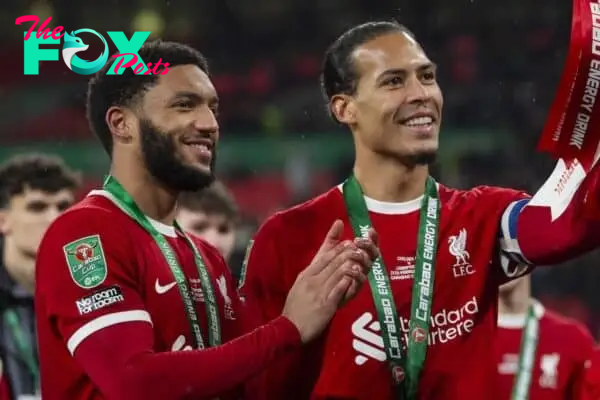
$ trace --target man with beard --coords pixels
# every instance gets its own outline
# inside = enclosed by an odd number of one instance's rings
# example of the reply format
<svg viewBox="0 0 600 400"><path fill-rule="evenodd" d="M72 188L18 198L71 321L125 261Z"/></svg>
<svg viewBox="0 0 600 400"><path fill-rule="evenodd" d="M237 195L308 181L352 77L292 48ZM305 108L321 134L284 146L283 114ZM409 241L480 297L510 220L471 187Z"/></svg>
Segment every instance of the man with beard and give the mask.
<svg viewBox="0 0 600 400"><path fill-rule="evenodd" d="M212 183L216 146L219 135L217 120L218 97L208 75L207 63L198 51L177 43L156 41L143 45L137 53L146 63L169 62L168 73L160 75L136 75L129 68L120 75L107 74L108 64L89 82L87 111L90 125L111 157L111 168L102 190L95 190L56 220L45 235L40 248L36 273L36 302L41 370L42 396L45 400L108 399L144 400L238 398L235 388L277 358L309 341L319 334L340 304L358 290L376 254L373 231L368 239L353 242L338 240L344 225L337 220L323 237L323 244L291 290L283 312L264 326L243 335L245 315L232 284L226 264L216 249L200 239L190 237L180 229L174 218L179 192L200 189Z"/></svg>
<svg viewBox="0 0 600 400"><path fill-rule="evenodd" d="M530 271L533 264L545 265L561 262L600 245L600 222L589 217L582 208L600 203L600 190L595 183L600 167L596 167L579 185L572 199L560 197L568 207L554 219L547 204L530 205L528 194L510 189L482 186L463 192L437 183L430 175L430 165L437 151L443 99L437 80L436 67L410 32L399 23L382 21L362 24L343 33L326 52L321 77L322 88L332 117L350 130L355 144L354 173L343 183L316 198L269 218L257 233L241 281L241 294L264 322L282 311L285 295L334 219L345 220L344 238L361 237L373 226L380 238L380 258L374 262L368 286L336 313L324 335L305 349L288 354L249 385L248 398L273 399L379 399L440 400L487 398L495 380L492 343L496 328L498 286ZM560 163L554 174L565 173Z"/></svg>

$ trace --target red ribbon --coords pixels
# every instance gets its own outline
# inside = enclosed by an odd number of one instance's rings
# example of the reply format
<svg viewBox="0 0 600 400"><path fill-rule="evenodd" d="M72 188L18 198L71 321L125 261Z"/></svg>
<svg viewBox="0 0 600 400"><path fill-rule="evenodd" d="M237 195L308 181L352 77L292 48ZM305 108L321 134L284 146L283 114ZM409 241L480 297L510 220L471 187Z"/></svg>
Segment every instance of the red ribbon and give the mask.
<svg viewBox="0 0 600 400"><path fill-rule="evenodd" d="M538 145L538 150L549 152L555 159L578 160L586 171L591 170L600 139L600 0L573 0L573 8L571 38L568 56L553 104Z"/></svg>

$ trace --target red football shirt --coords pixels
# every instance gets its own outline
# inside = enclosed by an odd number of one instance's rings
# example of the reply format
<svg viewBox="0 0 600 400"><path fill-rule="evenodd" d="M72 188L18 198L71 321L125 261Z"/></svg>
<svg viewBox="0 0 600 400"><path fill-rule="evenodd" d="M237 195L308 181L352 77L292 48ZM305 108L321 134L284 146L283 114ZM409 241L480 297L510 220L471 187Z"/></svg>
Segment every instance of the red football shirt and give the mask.
<svg viewBox="0 0 600 400"><path fill-rule="evenodd" d="M546 309L540 303L535 304L541 316L539 323L539 335L531 381L529 395L529 400L554 400L577 399L580 393L585 364L591 355L594 343L591 334L581 324L574 321L560 316ZM526 315L500 315L498 319L498 328L495 345L496 387L490 393L495 400L509 400L512 393Z"/></svg>
<svg viewBox="0 0 600 400"><path fill-rule="evenodd" d="M581 387L581 397L577 400L595 400L600 399L600 347L596 347L592 353L589 359L585 364L584 378Z"/></svg>
<svg viewBox="0 0 600 400"><path fill-rule="evenodd" d="M154 334L153 352L166 352L192 349L193 341L183 302L170 269L158 247L148 233L116 206L107 192L96 191L66 212L53 223L46 234L39 250L36 274L36 305L41 374L42 397L46 400L88 400L106 398L73 357L80 345L94 335L117 324L135 323L152 325ZM207 265L219 307L223 343L240 334L235 312L240 305L227 268L216 249L196 237L195 242ZM192 251L173 227L151 220L155 228L166 237L175 252L189 285L206 344L208 328L203 295ZM137 339L124 336L124 341Z"/></svg>
<svg viewBox="0 0 600 400"><path fill-rule="evenodd" d="M498 286L508 279L497 261L500 220L507 206L527 195L512 190L488 187L480 187L465 192L438 185L442 205L428 352L419 388L421 400L482 399L488 397L494 381L493 349L489 342L495 335ZM358 296L337 312L324 336L301 351L277 363L248 386L248 397L259 399L364 399L393 400L390 375L370 288L365 284ZM280 313L287 293L297 276L311 261L333 221L339 218L345 222L345 238L354 237L340 189L335 188L317 198L271 217L256 234L242 280L241 293L265 322ZM390 277L394 297L405 336L408 328L421 198L404 203L387 203L366 198L374 228L379 234L380 250Z"/></svg>

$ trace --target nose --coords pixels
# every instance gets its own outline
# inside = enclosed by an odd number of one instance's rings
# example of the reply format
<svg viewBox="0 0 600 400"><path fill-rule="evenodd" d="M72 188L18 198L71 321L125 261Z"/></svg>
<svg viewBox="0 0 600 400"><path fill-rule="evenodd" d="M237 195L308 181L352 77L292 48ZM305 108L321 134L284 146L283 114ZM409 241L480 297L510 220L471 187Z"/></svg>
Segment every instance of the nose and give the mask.
<svg viewBox="0 0 600 400"><path fill-rule="evenodd" d="M406 100L409 103L424 103L431 98L431 95L428 87L421 82L416 75L412 75L407 81L405 86Z"/></svg>
<svg viewBox="0 0 600 400"><path fill-rule="evenodd" d="M204 132L208 133L212 135L218 132L219 126L215 113L209 106L204 106L199 108L194 120L194 127L197 131Z"/></svg>
<svg viewBox="0 0 600 400"><path fill-rule="evenodd" d="M60 215L61 211L57 206L51 206L47 208L46 213L46 219L49 225L51 223Z"/></svg>
<svg viewBox="0 0 600 400"><path fill-rule="evenodd" d="M218 248L219 248L220 244L220 236L217 230L213 228L209 229L208 229L203 232L202 237L210 244Z"/></svg>

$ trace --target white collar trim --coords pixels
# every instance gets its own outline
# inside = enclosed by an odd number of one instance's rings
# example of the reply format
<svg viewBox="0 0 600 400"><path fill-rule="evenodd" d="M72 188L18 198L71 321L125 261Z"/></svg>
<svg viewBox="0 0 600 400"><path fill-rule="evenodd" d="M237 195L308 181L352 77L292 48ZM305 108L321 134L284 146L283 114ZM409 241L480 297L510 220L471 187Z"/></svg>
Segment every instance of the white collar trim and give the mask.
<svg viewBox="0 0 600 400"><path fill-rule="evenodd" d="M155 220L147 216L146 217L154 228L160 233L168 237L177 238L178 236L174 226L171 226ZM88 193L88 196L100 196L106 198L116 205L119 209L129 216L110 192L103 190L93 190Z"/></svg>
<svg viewBox="0 0 600 400"><path fill-rule="evenodd" d="M525 327L525 324L527 315L525 312L520 314L498 314L498 327L502 328L511 329L520 329ZM534 312L538 318L538 319L542 317L545 311L544 307L538 300L533 300Z"/></svg>
<svg viewBox="0 0 600 400"><path fill-rule="evenodd" d="M408 214L419 210L424 196L422 195L414 199L404 202L389 202L381 201L365 196L363 196L368 210L376 213L389 215ZM342 192L343 184L340 184L336 187ZM439 185L436 181L436 185L439 189Z"/></svg>

